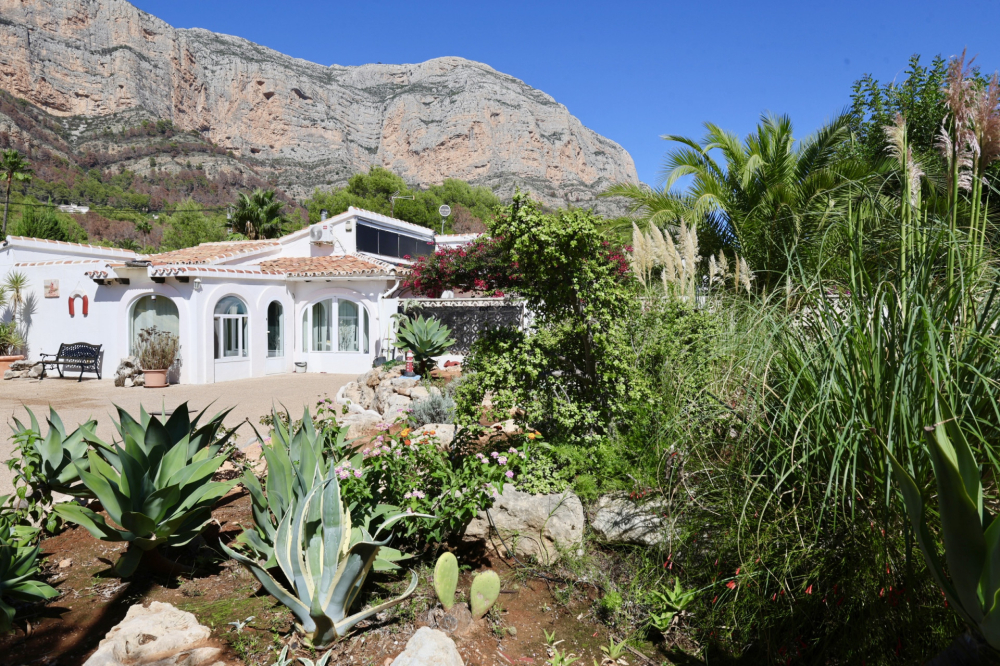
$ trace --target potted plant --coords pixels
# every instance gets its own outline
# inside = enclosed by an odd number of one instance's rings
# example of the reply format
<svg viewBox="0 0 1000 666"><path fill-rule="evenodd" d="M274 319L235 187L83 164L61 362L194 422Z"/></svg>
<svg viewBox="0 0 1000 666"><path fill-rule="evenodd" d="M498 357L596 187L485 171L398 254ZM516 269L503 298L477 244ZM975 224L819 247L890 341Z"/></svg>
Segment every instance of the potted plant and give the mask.
<svg viewBox="0 0 1000 666"><path fill-rule="evenodd" d="M9 368L11 363L15 361L23 360L24 356L16 353L24 346L24 340L17 330L15 321L5 323L0 322L0 378Z"/></svg>
<svg viewBox="0 0 1000 666"><path fill-rule="evenodd" d="M23 273L13 272L7 275L4 281L0 286L0 307L7 306L7 311L10 316L10 321L6 323L0 322L0 376L9 369L11 362L22 360L26 357L18 353L23 350L26 342L18 330L18 319L25 302L24 293L27 287L27 279Z"/></svg>
<svg viewBox="0 0 1000 666"><path fill-rule="evenodd" d="M165 331L161 331L154 326L139 331L136 353L144 374L144 387L149 388L161 388L167 386L167 372L176 359L179 346L178 335Z"/></svg>

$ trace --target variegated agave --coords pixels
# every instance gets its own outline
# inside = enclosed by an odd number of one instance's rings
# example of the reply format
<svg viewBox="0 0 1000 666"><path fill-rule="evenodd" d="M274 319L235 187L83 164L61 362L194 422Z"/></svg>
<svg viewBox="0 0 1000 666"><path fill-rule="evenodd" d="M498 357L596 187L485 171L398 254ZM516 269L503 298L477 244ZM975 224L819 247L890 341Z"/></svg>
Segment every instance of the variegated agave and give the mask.
<svg viewBox="0 0 1000 666"><path fill-rule="evenodd" d="M278 525L282 517L327 476L330 467L350 461L354 468L360 468L363 456L345 441L347 427L341 429L330 442L326 431L315 429L310 412L306 408L299 428L292 434L290 427L286 427L276 410L272 410L273 428L270 444L261 444L267 467L267 476L263 488L252 470L247 470L241 480L251 495L255 529L244 531L239 540L250 546L265 563L265 569L277 566L273 550Z"/></svg>
<svg viewBox="0 0 1000 666"><path fill-rule="evenodd" d="M323 648L346 636L357 623L405 600L417 588L417 575L411 572L411 582L401 596L352 615L347 615L363 586L368 573L378 561L380 552L391 540L391 533L379 540L380 536L396 522L408 517L431 517L400 512L394 508L380 506L373 513L383 520L373 536L368 530L369 517L363 526L352 527L349 509L341 501L339 483L332 468L326 478L316 485L305 498L285 513L276 530L273 555L292 590L287 589L268 572L266 562L258 562L221 544L226 553L249 568L266 590L290 609L298 620L298 628L316 648ZM397 568L390 562L386 562L384 568Z"/></svg>

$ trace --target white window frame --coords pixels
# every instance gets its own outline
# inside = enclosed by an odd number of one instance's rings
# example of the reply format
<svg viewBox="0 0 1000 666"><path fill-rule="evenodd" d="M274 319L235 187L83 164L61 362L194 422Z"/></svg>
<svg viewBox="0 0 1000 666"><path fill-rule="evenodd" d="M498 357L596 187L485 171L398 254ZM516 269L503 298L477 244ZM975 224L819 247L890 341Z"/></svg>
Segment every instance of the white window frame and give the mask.
<svg viewBox="0 0 1000 666"><path fill-rule="evenodd" d="M361 301L348 298L331 297L321 298L306 304L302 309L301 324L303 330L301 338L302 352L312 354L371 355L365 350L364 329L366 323L369 327L369 351L371 337L370 333L372 320L367 308ZM314 305L324 301L331 301L332 323L334 334L332 338L330 351L318 351L313 349L313 326L312 315ZM358 309L357 343L358 351L339 351L339 305L341 301L346 301L355 305Z"/></svg>
<svg viewBox="0 0 1000 666"><path fill-rule="evenodd" d="M213 335L218 336L219 344L219 351L223 356L214 358L216 363L228 363L248 361L250 357L249 342L249 307L244 299L231 293L217 300L215 307L224 299L232 296L242 302L246 313L241 315L213 314ZM223 320L244 320L237 323L237 340L239 345L238 350L243 353L234 356L224 356L224 350L225 339L223 325Z"/></svg>

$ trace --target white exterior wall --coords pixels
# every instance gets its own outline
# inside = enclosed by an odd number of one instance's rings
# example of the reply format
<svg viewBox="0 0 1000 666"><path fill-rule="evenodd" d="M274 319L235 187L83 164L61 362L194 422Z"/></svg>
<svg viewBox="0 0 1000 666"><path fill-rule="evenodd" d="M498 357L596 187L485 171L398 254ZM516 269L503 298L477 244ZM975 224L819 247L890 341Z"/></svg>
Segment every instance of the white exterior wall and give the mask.
<svg viewBox="0 0 1000 666"><path fill-rule="evenodd" d="M28 357L35 360L43 353L56 353L61 343L84 342L103 345L102 375L110 378L121 359L130 354L132 306L145 295L170 298L179 311L180 357L170 379L181 383L200 384L293 371L295 361L305 361L309 372L360 374L370 368L373 360L382 350L391 314L396 311L396 299L380 300L380 296L394 284L395 280L369 279L294 281L253 279L242 281L228 277L201 277L200 286L192 279L186 284L169 277L163 284L150 281L144 268L116 268L117 275L131 280L129 285L99 286L83 273L102 268L106 262L17 267L28 277L27 306L24 318L27 325ZM328 298L352 300L369 312L369 352L316 352L302 348L302 313L316 302ZM214 311L219 300L233 294L246 303L248 315L247 359L219 360L214 359ZM284 357L280 360L267 358L267 309L272 300L282 303L284 322ZM75 299L75 317L69 316L68 303L71 293L87 294L89 302L89 316L83 316L81 299ZM59 279L60 298L43 298L43 280Z"/></svg>

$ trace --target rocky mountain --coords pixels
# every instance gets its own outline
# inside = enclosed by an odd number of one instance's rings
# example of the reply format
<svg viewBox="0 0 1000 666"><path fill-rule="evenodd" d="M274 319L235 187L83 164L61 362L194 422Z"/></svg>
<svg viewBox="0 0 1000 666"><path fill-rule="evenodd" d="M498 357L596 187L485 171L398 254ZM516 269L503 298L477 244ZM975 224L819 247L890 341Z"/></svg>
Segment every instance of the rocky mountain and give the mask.
<svg viewBox="0 0 1000 666"><path fill-rule="evenodd" d="M595 195L612 182L638 182L633 160L622 147L588 129L554 98L486 65L450 56L412 65L325 66L297 59L242 39L199 29L177 29L121 0L0 0L0 88L60 119L70 135L101 137L134 125L138 119L169 120L178 131L194 133L300 200L316 188L344 184L349 176L377 164L395 171L414 184L427 185L452 177L491 187L502 197L520 185L549 205L594 205L607 210L609 201L595 201ZM103 151L115 152L110 138Z"/></svg>

